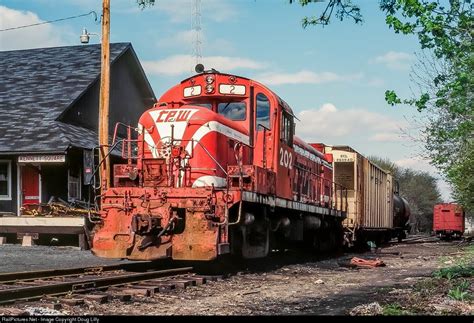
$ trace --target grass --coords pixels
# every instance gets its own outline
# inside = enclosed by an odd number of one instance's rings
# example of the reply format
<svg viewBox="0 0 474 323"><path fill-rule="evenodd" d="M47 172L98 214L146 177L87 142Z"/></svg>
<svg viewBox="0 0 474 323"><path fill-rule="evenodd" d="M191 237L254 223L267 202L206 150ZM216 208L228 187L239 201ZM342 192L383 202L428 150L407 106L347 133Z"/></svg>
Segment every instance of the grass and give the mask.
<svg viewBox="0 0 474 323"><path fill-rule="evenodd" d="M442 300L446 298L462 302L470 302L474 299L474 295L469 286L474 282L474 245L470 245L461 249L462 256L439 259L444 263L449 259L451 261L449 267L443 268L433 271L431 277L416 282L410 289L411 292L405 293L401 295L391 295L385 299L385 305L381 304L383 309L383 315L405 315L430 314L436 310L432 307L433 300ZM449 308L449 310L438 312L444 315L450 315L463 312L458 305Z"/></svg>
<svg viewBox="0 0 474 323"><path fill-rule="evenodd" d="M462 265L458 265L450 267L439 269L433 272L433 277L438 278L444 278L450 280L455 279L453 278L469 277L473 277L474 275L474 266L472 265L468 265L460 264Z"/></svg>
<svg viewBox="0 0 474 323"><path fill-rule="evenodd" d="M473 263L474 255L474 245L468 245L464 250L463 256L456 260L453 266L448 267L439 269L433 272L433 277L438 278L444 278L450 280L463 277L469 278L470 277L474 277L474 261Z"/></svg>
<svg viewBox="0 0 474 323"><path fill-rule="evenodd" d="M405 310L397 303L390 303L392 304L387 304L383 306L383 310L382 314L384 315L391 316L396 316L405 315L409 314L409 312Z"/></svg>
<svg viewBox="0 0 474 323"><path fill-rule="evenodd" d="M444 268L434 271L432 275L439 280L440 279L446 279L449 286L450 286L447 292L447 296L453 300L462 301L469 300L473 298L469 290L470 282L464 278L474 278L474 265L473 261L474 257L474 245L470 245L464 249L465 253L461 258L457 260L454 266Z"/></svg>
<svg viewBox="0 0 474 323"><path fill-rule="evenodd" d="M449 290L447 295L452 299L460 301L470 300L472 297L469 292L470 283L469 282L465 280L461 280L460 282L456 284L457 285L453 288Z"/></svg>

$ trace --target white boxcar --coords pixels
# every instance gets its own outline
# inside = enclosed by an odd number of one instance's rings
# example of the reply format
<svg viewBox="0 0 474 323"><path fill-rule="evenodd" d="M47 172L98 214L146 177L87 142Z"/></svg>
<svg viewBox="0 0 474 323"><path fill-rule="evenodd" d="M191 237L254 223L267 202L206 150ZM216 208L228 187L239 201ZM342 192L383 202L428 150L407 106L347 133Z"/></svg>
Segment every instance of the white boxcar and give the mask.
<svg viewBox="0 0 474 323"><path fill-rule="evenodd" d="M346 238L352 241L348 244L359 238L360 234L365 233L366 239L378 240L380 239L387 240L392 237L392 229L394 224L393 217L393 207L394 185L392 176L389 172L382 169L371 162L365 157L350 147L346 146L325 146L325 153L331 153L333 156L333 181L347 188L348 199L348 208L347 217L343 223L347 233Z"/></svg>

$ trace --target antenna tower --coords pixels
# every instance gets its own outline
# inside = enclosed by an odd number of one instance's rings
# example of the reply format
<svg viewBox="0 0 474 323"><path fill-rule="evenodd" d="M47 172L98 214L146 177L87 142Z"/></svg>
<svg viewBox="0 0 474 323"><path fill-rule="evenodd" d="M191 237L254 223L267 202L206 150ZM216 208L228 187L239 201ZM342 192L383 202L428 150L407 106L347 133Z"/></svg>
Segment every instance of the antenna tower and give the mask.
<svg viewBox="0 0 474 323"><path fill-rule="evenodd" d="M195 59L195 65L202 63L202 59L201 46L202 43L201 38L201 34L202 30L201 25L201 0L193 0L193 13L192 28L194 31L194 38L193 55ZM194 71L194 66L193 69Z"/></svg>

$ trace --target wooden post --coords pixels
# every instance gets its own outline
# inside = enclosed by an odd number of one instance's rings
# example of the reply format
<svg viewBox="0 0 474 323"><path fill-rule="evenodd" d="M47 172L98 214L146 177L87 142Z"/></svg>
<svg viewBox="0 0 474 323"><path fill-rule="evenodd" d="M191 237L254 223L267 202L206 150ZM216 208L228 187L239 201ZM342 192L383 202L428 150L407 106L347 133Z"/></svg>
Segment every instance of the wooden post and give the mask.
<svg viewBox="0 0 474 323"><path fill-rule="evenodd" d="M109 142L108 138L109 134L109 100L110 78L110 46L109 42L110 24L110 0L103 0L102 23L101 59L101 75L100 86L99 119L98 127L99 135L99 144L102 146L100 150L100 160L105 159L101 167L101 194L109 187L110 179L110 159L107 155L109 151L108 146Z"/></svg>

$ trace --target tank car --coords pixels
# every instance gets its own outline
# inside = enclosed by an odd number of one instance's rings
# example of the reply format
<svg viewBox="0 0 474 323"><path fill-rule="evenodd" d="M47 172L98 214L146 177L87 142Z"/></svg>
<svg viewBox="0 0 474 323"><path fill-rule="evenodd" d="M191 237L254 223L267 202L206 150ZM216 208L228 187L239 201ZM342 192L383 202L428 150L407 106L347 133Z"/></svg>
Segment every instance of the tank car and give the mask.
<svg viewBox="0 0 474 323"><path fill-rule="evenodd" d="M122 141L122 154L126 161L113 166L113 185L103 189L100 198L100 215L94 222L92 233L92 253L103 258L124 258L136 260L172 259L209 261L227 253L247 258L265 257L271 250L292 247L309 247L322 251L336 248L342 241L342 220L346 217L346 190L332 181L331 156L323 154L295 135L295 116L288 104L263 84L248 78L211 71L204 71L182 81L165 92L154 106L143 114L139 120L136 139L130 136Z"/></svg>
<svg viewBox="0 0 474 323"><path fill-rule="evenodd" d="M396 183L396 189L395 193L393 197L393 226L395 230L394 234L398 239L400 243L406 236L406 232L409 232L411 228L409 221L411 214L410 206L407 200L399 195L398 187L398 183Z"/></svg>

